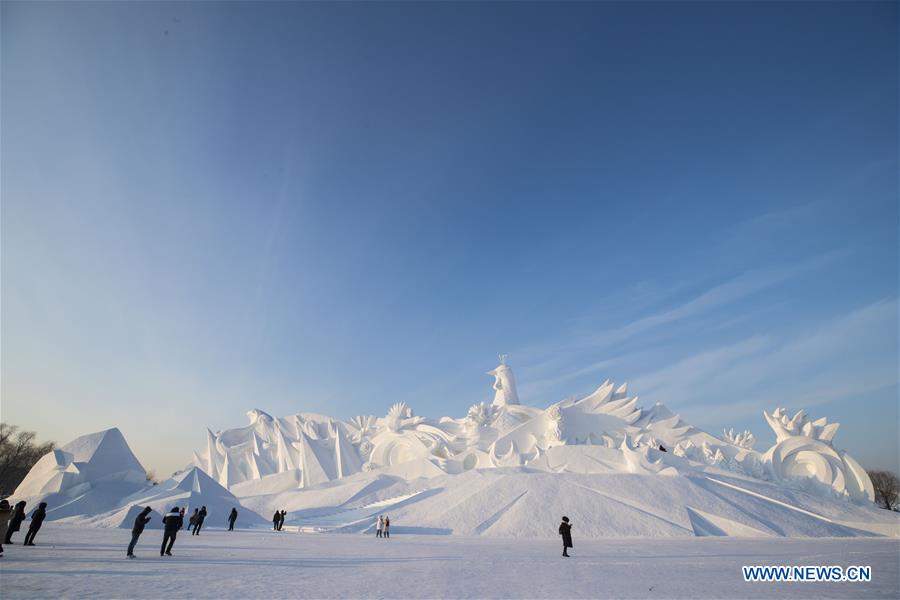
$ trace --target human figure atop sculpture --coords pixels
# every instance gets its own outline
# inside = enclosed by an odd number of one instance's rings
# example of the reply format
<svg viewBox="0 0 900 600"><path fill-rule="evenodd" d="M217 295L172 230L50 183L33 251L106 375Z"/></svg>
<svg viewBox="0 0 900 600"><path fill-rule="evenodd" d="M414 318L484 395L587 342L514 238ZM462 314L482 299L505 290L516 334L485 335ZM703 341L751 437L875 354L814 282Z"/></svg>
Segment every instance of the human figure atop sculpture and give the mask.
<svg viewBox="0 0 900 600"><path fill-rule="evenodd" d="M488 374L494 376L495 380L493 386L495 392L493 404L497 406L518 405L519 401L517 393L515 380L511 368L506 364L507 354L500 354L499 357L501 364L493 370L488 372Z"/></svg>

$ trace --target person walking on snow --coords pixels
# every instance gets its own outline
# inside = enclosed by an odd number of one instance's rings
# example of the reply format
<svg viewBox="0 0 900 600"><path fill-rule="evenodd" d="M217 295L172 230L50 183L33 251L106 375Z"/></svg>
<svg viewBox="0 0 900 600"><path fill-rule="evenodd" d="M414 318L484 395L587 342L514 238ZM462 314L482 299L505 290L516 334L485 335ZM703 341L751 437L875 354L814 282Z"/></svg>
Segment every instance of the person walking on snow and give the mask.
<svg viewBox="0 0 900 600"><path fill-rule="evenodd" d="M151 511L151 507L147 506L135 518L132 530L132 538L127 550L127 558L136 558L133 552L139 538L143 531L145 526L152 518L148 515Z"/></svg>
<svg viewBox="0 0 900 600"><path fill-rule="evenodd" d="M384 523L384 529L383 534L384 538L389 538L389 536L390 520L388 516L385 516Z"/></svg>
<svg viewBox="0 0 900 600"><path fill-rule="evenodd" d="M0 541L4 540L7 533L10 521L13 515L13 510L10 506L8 501L5 499L0 501ZM0 544L0 557L2 557L3 551L2 544Z"/></svg>
<svg viewBox="0 0 900 600"><path fill-rule="evenodd" d="M34 539L41 527L46 515L47 502L41 502L36 510L34 510L31 516L31 520L28 531L24 540L23 545L28 546L34 546Z"/></svg>
<svg viewBox="0 0 900 600"><path fill-rule="evenodd" d="M167 555L172 557L171 550L175 541L177 533L183 524L183 519L178 507L174 507L163 519L164 529L164 536L160 552L160 556Z"/></svg>
<svg viewBox="0 0 900 600"><path fill-rule="evenodd" d="M191 516L188 523L189 529L192 529L196 522L199 513L199 509L195 509L195 511Z"/></svg>
<svg viewBox="0 0 900 600"><path fill-rule="evenodd" d="M207 515L207 510L205 506L202 506L198 513L193 526L192 535L198 535L201 528Z"/></svg>
<svg viewBox="0 0 900 600"><path fill-rule="evenodd" d="M280 511L276 511L273 516L273 528L274 532L279 530L279 525L281 517L281 513Z"/></svg>
<svg viewBox="0 0 900 600"><path fill-rule="evenodd" d="M384 521L383 516L379 516L376 523L376 538L382 538L383 534Z"/></svg>
<svg viewBox="0 0 900 600"><path fill-rule="evenodd" d="M229 526L228 530L233 532L235 523L238 513L236 508L232 508L232 510L228 517Z"/></svg>
<svg viewBox="0 0 900 600"><path fill-rule="evenodd" d="M3 539L3 544L11 544L13 543L11 539L12 535L20 530L21 524L26 518L25 507L27 502L21 501L16 503L8 528Z"/></svg>
<svg viewBox="0 0 900 600"><path fill-rule="evenodd" d="M571 525L567 516L562 516L562 522L559 527L559 533L562 537L563 545L563 550L562 557L570 557L566 549L573 547L571 535Z"/></svg>

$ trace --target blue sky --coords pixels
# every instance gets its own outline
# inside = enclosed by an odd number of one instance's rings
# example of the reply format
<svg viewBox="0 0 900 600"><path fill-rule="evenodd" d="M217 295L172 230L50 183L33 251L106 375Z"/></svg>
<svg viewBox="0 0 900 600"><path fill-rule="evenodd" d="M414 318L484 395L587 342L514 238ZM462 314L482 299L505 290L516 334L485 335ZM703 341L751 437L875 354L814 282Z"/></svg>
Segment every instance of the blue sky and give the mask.
<svg viewBox="0 0 900 600"><path fill-rule="evenodd" d="M897 3L393 3L74 3L2 3L2 418L60 442L110 426L119 426L144 464L163 476L186 463L211 429L239 426L252 406L279 415L311 410L341 417L381 413L401 399L425 416L462 415L470 404L491 398L489 371L499 352L509 353L523 402L540 406L593 388L607 378L625 382L648 405L661 400L688 421L717 434L724 426L752 429L763 449L772 439L760 412L784 406L842 422L835 441L868 467L900 468L898 397L898 24Z"/></svg>

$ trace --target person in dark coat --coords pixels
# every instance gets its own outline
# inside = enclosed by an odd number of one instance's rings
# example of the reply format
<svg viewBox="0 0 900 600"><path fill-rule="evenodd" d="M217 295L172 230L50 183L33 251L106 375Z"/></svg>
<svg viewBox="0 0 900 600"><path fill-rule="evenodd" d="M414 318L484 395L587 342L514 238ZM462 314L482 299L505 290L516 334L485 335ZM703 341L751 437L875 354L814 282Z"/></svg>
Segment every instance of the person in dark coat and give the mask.
<svg viewBox="0 0 900 600"><path fill-rule="evenodd" d="M13 514L10 520L6 534L3 540L3 544L11 544L13 543L11 539L13 533L20 531L21 524L26 518L25 507L27 502L23 501L19 501L15 506Z"/></svg>
<svg viewBox="0 0 900 600"><path fill-rule="evenodd" d="M571 533L571 525L567 516L562 516L562 522L559 527L559 533L562 537L563 545L563 550L562 557L570 557L566 549L573 547Z"/></svg>
<svg viewBox="0 0 900 600"><path fill-rule="evenodd" d="M228 531L234 531L234 526L237 518L238 512L234 507L228 517L229 527Z"/></svg>
<svg viewBox="0 0 900 600"><path fill-rule="evenodd" d="M0 500L0 541L4 540L8 529L9 523L13 515L13 510L6 499ZM2 557L3 551L2 544L0 544L0 557Z"/></svg>
<svg viewBox="0 0 900 600"><path fill-rule="evenodd" d="M34 546L34 539L38 531L39 531L46 516L46 512L47 502L41 502L38 507L32 513L29 529L24 540L23 545L28 546Z"/></svg>
<svg viewBox="0 0 900 600"><path fill-rule="evenodd" d="M136 558L133 552L139 537L143 531L145 526L152 518L148 515L151 511L151 507L147 506L138 514L134 521L132 532L132 538L127 550L127 558Z"/></svg>
<svg viewBox="0 0 900 600"><path fill-rule="evenodd" d="M163 519L164 529L164 535L160 553L160 556L166 555L172 557L171 550L175 541L177 533L181 528L183 524L183 520L178 507L174 507Z"/></svg>
<svg viewBox="0 0 900 600"><path fill-rule="evenodd" d="M180 510L180 515L182 519L182 528L184 524L184 520L186 509L186 507L182 507Z"/></svg>
<svg viewBox="0 0 900 600"><path fill-rule="evenodd" d="M285 521L286 515L286 511L282 509L280 516L278 527L278 530L281 531L283 527Z"/></svg>
<svg viewBox="0 0 900 600"><path fill-rule="evenodd" d="M278 532L279 528L279 524L281 516L281 512L280 511L276 511L273 516L273 530Z"/></svg>
<svg viewBox="0 0 900 600"><path fill-rule="evenodd" d="M199 514L199 509L195 509L195 511L191 516L189 519L189 529L192 529L196 522L198 514Z"/></svg>
<svg viewBox="0 0 900 600"><path fill-rule="evenodd" d="M194 525L192 532L192 535L199 535L199 532L207 515L207 511L204 505L199 511L195 520Z"/></svg>
<svg viewBox="0 0 900 600"><path fill-rule="evenodd" d="M385 538L389 538L390 534L390 521L389 517L385 516L384 524L383 537Z"/></svg>

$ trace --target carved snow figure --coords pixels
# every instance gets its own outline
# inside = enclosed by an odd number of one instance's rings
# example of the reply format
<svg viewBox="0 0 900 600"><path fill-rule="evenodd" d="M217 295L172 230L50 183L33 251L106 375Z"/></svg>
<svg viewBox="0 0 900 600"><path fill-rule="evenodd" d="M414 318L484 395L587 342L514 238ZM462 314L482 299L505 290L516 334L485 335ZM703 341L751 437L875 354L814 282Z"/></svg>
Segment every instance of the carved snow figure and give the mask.
<svg viewBox="0 0 900 600"><path fill-rule="evenodd" d="M751 432L748 429L741 433L735 433L734 429L731 428L727 430L723 430L723 438L728 442L734 445L750 450L752 450L755 440Z"/></svg>
<svg viewBox="0 0 900 600"><path fill-rule="evenodd" d="M832 440L839 426L838 422L829 424L825 417L810 422L803 410L798 411L791 419L783 408L776 408L771 415L765 412L764 416L776 435L776 444L765 453L764 458L775 481L789 483L798 481L829 488L839 495L845 495L854 499L874 501L874 490L868 475L862 467L846 453L832 447Z"/></svg>
<svg viewBox="0 0 900 600"><path fill-rule="evenodd" d="M499 357L501 364L493 370L488 372L488 374L494 376L495 380L493 386L495 393L493 403L495 406L518 405L519 401L514 377L511 369L506 363L507 355L501 354Z"/></svg>
<svg viewBox="0 0 900 600"><path fill-rule="evenodd" d="M219 483L228 488L245 482L264 479L270 476L286 473L294 476L292 480L297 487L306 487L359 472L364 464L356 446L368 435L369 421L360 421L357 426L312 413L303 413L283 418L275 418L256 408L247 413L250 425L217 433L207 432L207 448L202 453L195 453L194 464L202 468Z"/></svg>

